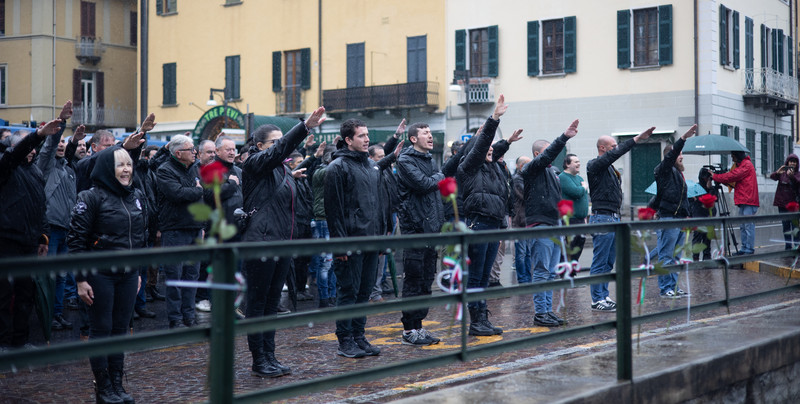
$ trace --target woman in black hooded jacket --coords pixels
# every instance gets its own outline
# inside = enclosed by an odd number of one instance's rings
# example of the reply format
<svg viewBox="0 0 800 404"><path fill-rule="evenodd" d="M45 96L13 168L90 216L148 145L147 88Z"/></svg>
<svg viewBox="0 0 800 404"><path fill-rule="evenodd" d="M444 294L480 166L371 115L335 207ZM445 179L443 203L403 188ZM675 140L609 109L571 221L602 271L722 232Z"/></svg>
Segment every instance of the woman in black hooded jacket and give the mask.
<svg viewBox="0 0 800 404"><path fill-rule="evenodd" d="M133 187L133 163L127 151L119 146L114 146L99 153L91 175L94 187L80 193L72 213L71 225L67 241L71 253L107 250L127 250L145 247L147 238L147 216L146 197L140 190ZM90 339L121 335L127 332L140 282L138 271L126 271L101 270L93 273L77 273L76 278L79 297L87 304L91 322ZM124 353L120 352L90 358L91 367L95 377L95 392L98 403L133 403L134 399L122 387Z"/></svg>

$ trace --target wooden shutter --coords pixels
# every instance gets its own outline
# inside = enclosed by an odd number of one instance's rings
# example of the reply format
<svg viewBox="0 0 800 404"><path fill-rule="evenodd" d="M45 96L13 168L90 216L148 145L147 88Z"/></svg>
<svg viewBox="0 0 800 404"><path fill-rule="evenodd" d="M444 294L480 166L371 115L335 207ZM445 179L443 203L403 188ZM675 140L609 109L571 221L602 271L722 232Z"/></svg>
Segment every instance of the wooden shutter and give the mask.
<svg viewBox="0 0 800 404"><path fill-rule="evenodd" d="M73 93L72 97L73 105L78 105L82 104L82 97L81 74L81 70L75 69L73 71Z"/></svg>
<svg viewBox="0 0 800 404"><path fill-rule="evenodd" d="M793 47L794 41L793 43L793 39L790 35L787 40L787 49L788 55L787 53L788 74L791 78L792 77L794 76L793 65L793 53L794 55Z"/></svg>
<svg viewBox="0 0 800 404"><path fill-rule="evenodd" d="M310 57L311 49L309 48L301 49L301 89L307 90L311 88L311 55Z"/></svg>
<svg viewBox="0 0 800 404"><path fill-rule="evenodd" d="M746 129L746 146L749 150L749 153L754 162L755 160L755 130L751 129Z"/></svg>
<svg viewBox="0 0 800 404"><path fill-rule="evenodd" d="M527 71L528 76L537 76L539 73L539 21L529 21L527 24Z"/></svg>
<svg viewBox="0 0 800 404"><path fill-rule="evenodd" d="M728 63L727 57L728 53L727 44L728 40L727 21L727 8L723 5L719 5L719 49L720 55L719 60L721 65L727 65Z"/></svg>
<svg viewBox="0 0 800 404"><path fill-rule="evenodd" d="M780 73L784 73L785 69L784 68L784 60L785 56L783 43L784 45L785 36L782 29L778 29L776 35L777 43L776 48L777 70Z"/></svg>
<svg viewBox="0 0 800 404"><path fill-rule="evenodd" d="M736 70L740 68L740 33L739 14L737 11L733 11L732 15L733 21L733 66Z"/></svg>
<svg viewBox="0 0 800 404"><path fill-rule="evenodd" d="M455 35L455 69L461 71L466 70L466 30L456 30Z"/></svg>
<svg viewBox="0 0 800 404"><path fill-rule="evenodd" d="M659 65L671 65L673 62L673 55L672 46L673 38L672 9L672 5L664 5L658 7L659 31Z"/></svg>
<svg viewBox="0 0 800 404"><path fill-rule="evenodd" d="M619 10L617 13L617 31L618 61L618 68L629 68L631 64L630 51L630 17L631 13L630 10Z"/></svg>
<svg viewBox="0 0 800 404"><path fill-rule="evenodd" d="M278 51L274 51L272 54L272 92L280 92L282 89L281 72L282 52Z"/></svg>
<svg viewBox="0 0 800 404"><path fill-rule="evenodd" d="M162 15L163 11L163 0L156 0L156 14L158 15Z"/></svg>
<svg viewBox="0 0 800 404"><path fill-rule="evenodd" d="M239 73L240 61L240 56L230 56L226 57L226 77L225 84L226 82L225 95L226 99L240 99L240 77Z"/></svg>
<svg viewBox="0 0 800 404"><path fill-rule="evenodd" d="M104 72L95 72L96 88L96 98L97 106L102 108L104 105Z"/></svg>
<svg viewBox="0 0 800 404"><path fill-rule="evenodd" d="M772 47L772 56L770 65L773 70L777 71L778 67L777 62L778 64L778 30L771 30L772 42L771 49Z"/></svg>
<svg viewBox="0 0 800 404"><path fill-rule="evenodd" d="M576 72L576 17L574 16L564 18L564 73L572 73Z"/></svg>
<svg viewBox="0 0 800 404"><path fill-rule="evenodd" d="M761 37L761 69L768 67L767 62L767 35L766 26L762 23L760 27Z"/></svg>
<svg viewBox="0 0 800 404"><path fill-rule="evenodd" d="M754 23L752 19L746 16L745 21L745 69L752 69L754 66L754 33L753 31L754 27Z"/></svg>
<svg viewBox="0 0 800 404"><path fill-rule="evenodd" d="M761 166L761 174L769 174L768 160L769 156L769 139L770 135L768 132L762 131L761 134L761 154L760 158Z"/></svg>
<svg viewBox="0 0 800 404"><path fill-rule="evenodd" d="M488 77L497 77L499 72L499 50L498 29L498 25L488 27Z"/></svg>

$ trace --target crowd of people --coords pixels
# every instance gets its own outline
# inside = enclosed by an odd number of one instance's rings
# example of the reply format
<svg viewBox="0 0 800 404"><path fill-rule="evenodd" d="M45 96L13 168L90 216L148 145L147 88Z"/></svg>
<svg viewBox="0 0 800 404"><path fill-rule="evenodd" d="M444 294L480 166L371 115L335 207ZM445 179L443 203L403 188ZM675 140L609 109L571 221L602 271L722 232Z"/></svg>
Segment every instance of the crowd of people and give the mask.
<svg viewBox="0 0 800 404"><path fill-rule="evenodd" d="M457 208L461 220L474 231L514 228L544 228L562 225L558 204L565 199L575 203L568 224L620 222L623 198L621 175L613 163L652 134L655 127L619 144L610 135L597 139L597 155L586 163L586 181L580 174L581 162L577 155L567 154L559 170L551 164L578 133L578 119L553 140L534 140L530 155L518 157L513 176L502 157L521 137L522 129L494 143L497 129L508 107L501 94L492 114L469 141L454 143L451 156L440 169L433 158L434 139L427 123L401 124L385 143L371 144L367 123L354 118L342 122L335 144L315 143L312 131L324 121L324 108L320 107L286 133L272 124L256 128L246 147L237 152L236 142L224 135L195 144L191 136L175 135L165 147L145 146L145 136L156 124L152 113L133 134L118 144L111 133L99 129L86 146L84 126L77 126L69 139L61 139L73 109L68 101L58 117L30 133L18 132L3 140L0 161L0 257L10 257L195 245L207 235L208 223L196 220L187 207L200 201L220 210L238 229L231 241L267 241L385 235L437 233L456 213L451 204L442 202L438 185L445 177L455 177L458 185ZM129 272L106 270L57 276L52 330L74 327L63 315L64 306L81 309L81 335L93 339L126 333L133 317L156 317L145 303L164 299L169 328L197 326L196 310L208 311L213 303L207 289L167 286L163 294L157 287L160 269L167 280L197 281L207 278L206 263L188 261ZM378 301L387 289L387 269L394 257L374 251L358 251L349 255L246 260L241 265L248 286L243 319L267 316L282 312L281 294L288 283L299 296L314 297L309 288L314 278L320 308ZM664 160L653 170L658 192L651 203L661 221L685 218L697 211L689 204L681 154L684 142L696 132L696 124L664 151ZM567 256L551 237L515 240L514 264L518 284L555 280L558 262L579 259L586 237L571 238ZM26 346L34 293L32 278L0 279L0 345L6 349ZM734 168L726 173L700 173L701 185L711 192L715 183L736 183L734 201L742 215L754 215L759 206L754 166L744 153L733 152ZM435 246L403 250L402 297L431 295L440 255ZM124 354L117 353L90 359L98 402L135 402L123 387ZM497 272L505 247L496 242L470 244L468 288L483 288L499 284ZM350 359L379 355L382 348L372 345L365 336L366 316L336 321L337 354ZM254 376L279 377L292 372L276 358L275 330L247 335ZM789 155L785 165L770 176L780 182L774 203L783 211L797 198L800 179L797 156ZM402 310L402 344L417 346L436 344L441 340L422 326L429 309ZM590 274L606 274L613 269L616 257L614 232L592 234L593 250ZM487 301L469 302L470 336L501 335L504 330L490 322ZM553 291L534 293L534 325L557 328L567 322L553 311ZM676 263L675 248L682 241L679 228L659 230L657 256L665 264ZM617 303L610 297L607 282L591 285L592 311L615 312ZM214 163L224 166L219 206L199 171ZM662 275L658 282L663 298L686 296L674 275ZM754 253L752 224L742 226L743 255Z"/></svg>

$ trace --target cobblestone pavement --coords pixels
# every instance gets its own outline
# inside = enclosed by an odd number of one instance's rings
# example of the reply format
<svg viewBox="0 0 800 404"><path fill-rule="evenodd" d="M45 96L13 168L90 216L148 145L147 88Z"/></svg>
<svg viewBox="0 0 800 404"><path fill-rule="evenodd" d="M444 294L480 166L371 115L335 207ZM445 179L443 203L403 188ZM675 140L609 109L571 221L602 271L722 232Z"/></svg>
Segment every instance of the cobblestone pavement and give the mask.
<svg viewBox="0 0 800 404"><path fill-rule="evenodd" d="M442 307L433 307L424 326L442 339L441 344L424 347L411 347L400 343L401 324L399 311L369 317L367 335L373 344L382 348L381 356L356 359L337 357L333 323L324 323L278 331L276 356L286 365L292 367L292 375L274 379L262 379L250 375L250 359L245 336L237 336L235 348L235 393L241 393L416 358L423 358L433 353L456 350L460 344L459 323L453 323L453 312ZM457 383L514 371L500 365L569 347L580 347L562 358L567 358L591 350L598 345L616 340L614 332L604 332L593 335L477 359L466 363L459 363L295 397L285 401L299 403L341 401L358 402L383 402L413 394L446 383ZM130 353L126 355L127 390L141 403L198 402L207 400L207 372L209 344L200 343ZM15 372L0 373L0 403L80 403L93 401L92 380L88 359ZM668 300L660 298L655 275L647 279L645 303L641 308L641 314L682 307L724 298L723 271L717 270L694 271L688 278L684 271L680 276L679 285L691 293L691 298ZM502 336L467 338L470 346L485 344L551 331L532 324L533 310L530 294L489 301L490 320L505 331ZM564 291L564 306L560 312L569 322L568 327L615 319L614 314L591 312L588 286ZM739 270L730 270L731 296L738 296L785 285L787 280L770 274ZM148 303L148 308L158 313L157 318L136 320L134 332L168 328L163 302ZM800 293L795 292L737 306L731 311L738 312L761 306L800 298ZM642 332L686 322L686 317L643 325ZM54 331L53 343L77 339L78 331ZM504 284L512 283L512 253L506 256L503 279ZM691 313L691 321L728 314L725 309L701 313ZM34 317L32 321L33 343L41 343L42 338ZM298 310L314 310L316 301L298 302ZM77 311L66 310L68 318L77 323ZM602 371L615 372L615 363L601 367ZM207 314L200 313L200 321L205 324L210 320ZM554 293L554 307L559 306L560 292ZM610 296L616 296L612 282ZM634 305L634 315L638 315L639 307ZM527 367L537 366L532 361ZM636 279L632 286L639 287Z"/></svg>

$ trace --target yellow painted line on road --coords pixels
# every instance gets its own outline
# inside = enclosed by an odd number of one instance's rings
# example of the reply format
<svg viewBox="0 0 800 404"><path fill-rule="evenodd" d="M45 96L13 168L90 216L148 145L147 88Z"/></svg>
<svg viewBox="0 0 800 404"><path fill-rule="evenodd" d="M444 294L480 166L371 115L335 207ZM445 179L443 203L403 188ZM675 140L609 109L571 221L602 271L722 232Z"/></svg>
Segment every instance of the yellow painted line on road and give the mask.
<svg viewBox="0 0 800 404"><path fill-rule="evenodd" d="M422 389L451 380L467 377L475 375L479 375L483 373L501 370L501 368L494 366L489 366L483 368L454 374L438 378L431 379L426 381L409 384L402 386L393 388L392 390L399 391Z"/></svg>
<svg viewBox="0 0 800 404"><path fill-rule="evenodd" d="M378 326L366 327L364 332L371 334L395 334L399 335L403 329L403 324L401 322ZM337 338L334 332L321 335L308 337L307 339L321 341L336 341ZM423 325L427 328L441 324L437 321L423 321Z"/></svg>
<svg viewBox="0 0 800 404"><path fill-rule="evenodd" d="M506 332L513 332L517 331L524 332L529 332L532 334L546 332L550 331L550 328L546 327L532 327L528 328L518 328L514 329L504 330Z"/></svg>

